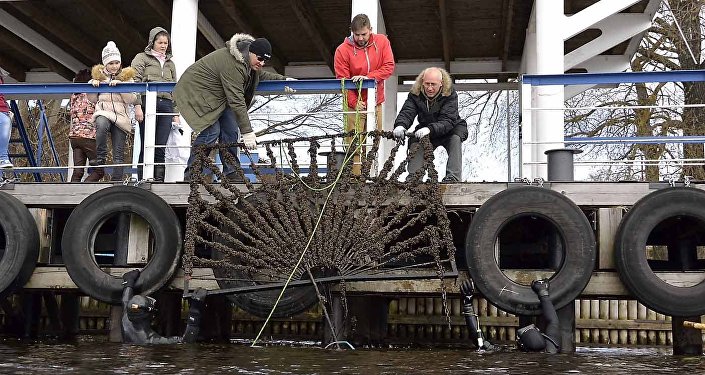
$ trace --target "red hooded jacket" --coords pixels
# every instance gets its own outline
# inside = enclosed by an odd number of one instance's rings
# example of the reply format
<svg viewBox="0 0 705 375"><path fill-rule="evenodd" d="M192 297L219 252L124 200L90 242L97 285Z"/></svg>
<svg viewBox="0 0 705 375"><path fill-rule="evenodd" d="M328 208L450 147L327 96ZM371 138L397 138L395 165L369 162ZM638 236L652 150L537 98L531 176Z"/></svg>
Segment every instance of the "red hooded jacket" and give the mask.
<svg viewBox="0 0 705 375"><path fill-rule="evenodd" d="M377 97L376 104L380 104L384 102L384 81L392 75L395 67L394 58L389 40L384 34L370 34L368 44L364 47L358 47L350 37L346 37L342 43L338 46L335 52L334 64L335 72L337 78L351 78L354 76L363 75L376 80L377 86ZM348 90L348 104L350 108L354 108L357 101L357 90ZM367 90L362 90L362 99L366 104L367 98Z"/></svg>

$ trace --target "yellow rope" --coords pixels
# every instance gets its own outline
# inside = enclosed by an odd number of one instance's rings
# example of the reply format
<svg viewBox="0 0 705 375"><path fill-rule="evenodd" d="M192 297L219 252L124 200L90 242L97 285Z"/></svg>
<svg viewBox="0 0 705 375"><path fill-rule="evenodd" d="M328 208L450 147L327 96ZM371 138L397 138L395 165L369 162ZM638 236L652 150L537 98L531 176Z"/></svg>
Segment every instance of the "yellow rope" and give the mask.
<svg viewBox="0 0 705 375"><path fill-rule="evenodd" d="M356 150L352 152L348 149L343 164L338 171L336 178L331 184L324 188L319 189L315 189L306 184L298 173L292 171L307 188L314 191L321 191L330 188L319 214L311 234L304 249L291 273L290 273L269 314L259 331L251 346L254 347L259 340L266 326L270 320L276 308L298 268L301 264L306 253L309 248L319 225L328 202L333 192L336 185L339 181L344 170L344 166L353 158L358 149L362 150L362 142L358 142ZM341 79L341 88L343 95L343 101L345 107L347 104L347 97L344 86L344 79ZM281 148L284 146L280 143L280 158L282 154L286 155ZM358 94L360 94L362 82L358 83ZM360 133L355 125L355 137ZM344 125L347 125L347 116L344 116ZM359 117L356 113L356 125ZM355 111L359 112L357 107ZM287 161L289 161L287 154Z"/></svg>

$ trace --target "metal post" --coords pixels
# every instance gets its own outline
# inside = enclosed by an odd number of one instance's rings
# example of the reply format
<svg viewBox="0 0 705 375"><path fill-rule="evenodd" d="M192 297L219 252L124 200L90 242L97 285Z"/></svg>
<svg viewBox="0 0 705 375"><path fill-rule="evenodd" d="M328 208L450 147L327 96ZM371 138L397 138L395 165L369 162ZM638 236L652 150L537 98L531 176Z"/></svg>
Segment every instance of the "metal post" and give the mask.
<svg viewBox="0 0 705 375"><path fill-rule="evenodd" d="M564 13L564 5L562 1L544 0L536 0L534 9L536 33L536 51L540 51L536 56L536 74L564 74L564 39L566 20ZM535 119L533 133L530 140L532 151L531 161L545 161L543 151L563 146L564 126L564 110L540 110L534 112ZM540 85L535 88L534 107L539 108L562 108L564 104L564 85ZM532 178L547 176L546 169L541 163L533 167Z"/></svg>
<svg viewBox="0 0 705 375"><path fill-rule="evenodd" d="M178 78L195 61L196 53L196 46L198 11L199 0L173 0L172 7L172 15L171 36L173 56L172 60L174 61ZM183 180L183 174L185 166L170 166L165 167L165 181L170 182ZM189 126L182 126L184 133L182 139L183 143L178 146L190 146L191 135L192 131ZM181 117L182 125L187 123Z"/></svg>
<svg viewBox="0 0 705 375"><path fill-rule="evenodd" d="M142 141L142 146L144 151L143 156L143 178L146 179L153 178L154 174L154 161L156 129L156 115L157 93L156 91L146 91L145 112L144 111L145 120L145 137Z"/></svg>

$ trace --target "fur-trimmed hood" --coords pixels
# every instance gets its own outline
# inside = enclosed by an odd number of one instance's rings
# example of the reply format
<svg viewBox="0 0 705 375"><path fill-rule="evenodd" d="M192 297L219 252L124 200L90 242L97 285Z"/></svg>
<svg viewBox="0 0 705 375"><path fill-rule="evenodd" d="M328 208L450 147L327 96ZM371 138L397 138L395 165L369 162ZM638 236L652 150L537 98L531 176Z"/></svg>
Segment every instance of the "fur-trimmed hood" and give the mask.
<svg viewBox="0 0 705 375"><path fill-rule="evenodd" d="M445 69L441 68L435 68L441 71L442 77L442 82L443 88L441 92L441 96L450 96L452 92L452 80L449 74ZM426 72L431 68L426 68L418 75L410 91L413 95L420 95L423 91L423 77Z"/></svg>
<svg viewBox="0 0 705 375"><path fill-rule="evenodd" d="M226 41L226 46L231 54L239 61L243 63L246 63L244 56L249 50L250 45L255 39L254 37L248 34L242 33L235 33L227 43ZM245 65L249 67L249 63Z"/></svg>
<svg viewBox="0 0 705 375"><path fill-rule="evenodd" d="M91 73L91 78L101 82L108 81L109 77L105 73L105 66L100 64L93 66ZM136 75L136 70L131 67L126 67L121 69L118 73L115 78L121 81L133 80Z"/></svg>

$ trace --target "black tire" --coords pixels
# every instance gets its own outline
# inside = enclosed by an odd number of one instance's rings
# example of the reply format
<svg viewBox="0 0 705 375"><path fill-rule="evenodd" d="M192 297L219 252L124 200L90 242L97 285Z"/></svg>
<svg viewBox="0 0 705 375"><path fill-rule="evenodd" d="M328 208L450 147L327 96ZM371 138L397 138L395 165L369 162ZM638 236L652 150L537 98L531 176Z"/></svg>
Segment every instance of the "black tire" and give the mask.
<svg viewBox="0 0 705 375"><path fill-rule="evenodd" d="M40 244L37 226L31 214L21 201L6 193L0 191L0 297L4 297L25 285L34 271L38 257Z"/></svg>
<svg viewBox="0 0 705 375"><path fill-rule="evenodd" d="M312 286L300 286L298 287L288 287L278 304L272 315L272 318L286 318L294 316L304 312L319 301ZM230 295L227 297L236 305L252 315L262 318L268 317L281 290L277 289L275 290L262 291L244 294ZM255 282L247 284L245 282L238 286L255 285Z"/></svg>
<svg viewBox="0 0 705 375"><path fill-rule="evenodd" d="M544 188L529 186L522 186L505 190L493 196L479 208L472 220L466 238L466 260L469 272L476 286L489 301L503 310L520 315L540 315L540 304L537 296L528 285L522 285L511 280L501 270L495 258L495 244L501 230L512 220L526 216L536 216L548 221L554 225L563 240L564 251L562 263L550 280L550 297L556 308L560 308L574 301L589 282L596 258L595 238L589 222L583 212L570 200L561 194Z"/></svg>
<svg viewBox="0 0 705 375"><path fill-rule="evenodd" d="M318 301L318 297L313 286L306 286L288 287L278 303L276 308L272 314L272 318L284 318L294 316L306 311ZM275 289L241 294L229 294L228 297L234 304L250 314L262 318L268 317L281 291L280 289ZM256 285L262 284L249 274L244 272L221 268L213 268L214 274L221 289ZM262 212L273 209L267 204L271 202L264 193L258 192L263 204L258 204L258 209ZM223 255L214 249L213 254L214 259L219 260L223 259ZM254 195L246 198L256 204ZM303 274L303 278L308 279L307 274ZM289 275L280 275L284 279Z"/></svg>
<svg viewBox="0 0 705 375"><path fill-rule="evenodd" d="M638 201L621 220L615 239L615 261L621 280L633 295L644 305L657 312L673 316L691 317L705 314L705 281L689 287L674 286L660 279L649 266L645 249L652 230L660 223L668 218L690 216L705 224L705 191L691 188L667 188L650 193Z"/></svg>
<svg viewBox="0 0 705 375"><path fill-rule="evenodd" d="M66 223L62 239L62 254L69 275L82 291L93 298L112 304L121 303L122 279L104 272L95 261L94 252L94 240L99 228L110 217L122 212L134 213L142 217L149 225L154 237L154 246L153 253L141 273L136 285L137 291L142 294L150 294L161 288L171 279L179 262L183 242L180 224L171 207L158 196L151 192L137 187L119 186L101 190L89 196L74 209Z"/></svg>

